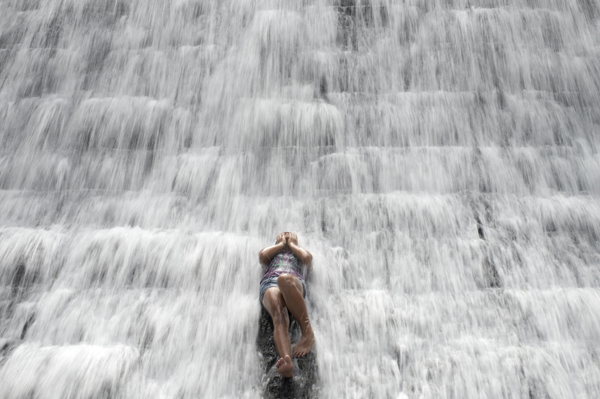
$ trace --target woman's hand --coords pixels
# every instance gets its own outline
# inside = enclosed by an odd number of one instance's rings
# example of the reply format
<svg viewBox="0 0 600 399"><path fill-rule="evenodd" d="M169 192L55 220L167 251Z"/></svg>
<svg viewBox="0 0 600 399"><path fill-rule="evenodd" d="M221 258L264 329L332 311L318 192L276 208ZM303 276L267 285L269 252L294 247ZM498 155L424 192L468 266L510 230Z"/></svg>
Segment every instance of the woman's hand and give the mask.
<svg viewBox="0 0 600 399"><path fill-rule="evenodd" d="M291 232L288 239L287 244L289 245L291 241L293 244L298 245L298 241L297 234L295 232Z"/></svg>
<svg viewBox="0 0 600 399"><path fill-rule="evenodd" d="M288 233L279 233L276 239L276 244L278 244L282 242L284 245L286 248L289 243L288 240L289 240Z"/></svg>

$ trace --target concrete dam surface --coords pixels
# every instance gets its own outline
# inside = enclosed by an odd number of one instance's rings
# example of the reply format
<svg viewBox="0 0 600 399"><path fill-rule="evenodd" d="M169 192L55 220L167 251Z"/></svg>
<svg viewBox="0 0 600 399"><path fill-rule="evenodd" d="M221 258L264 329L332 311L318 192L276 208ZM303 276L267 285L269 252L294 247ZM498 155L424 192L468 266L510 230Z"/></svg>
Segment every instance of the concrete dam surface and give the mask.
<svg viewBox="0 0 600 399"><path fill-rule="evenodd" d="M406 399L467 398L599 399L600 393L600 0L0 0L0 399L375 398ZM294 360L296 375L291 381L277 376L271 322L257 301L262 273L257 256L282 231L298 231L299 243L313 254L313 270L307 282L307 305L317 344L308 357Z"/></svg>

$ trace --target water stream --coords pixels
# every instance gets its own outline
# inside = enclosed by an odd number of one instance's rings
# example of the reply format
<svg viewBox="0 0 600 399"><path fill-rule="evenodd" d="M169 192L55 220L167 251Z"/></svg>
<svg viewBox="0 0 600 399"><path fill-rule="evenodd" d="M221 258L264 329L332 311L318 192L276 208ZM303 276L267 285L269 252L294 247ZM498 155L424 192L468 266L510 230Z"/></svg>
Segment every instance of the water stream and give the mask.
<svg viewBox="0 0 600 399"><path fill-rule="evenodd" d="M600 0L5 0L0 2L0 399L217 398L268 398L273 381L257 343L260 326L258 251L285 230L298 232L300 241L315 257L306 300L317 339L313 373L301 398L600 398Z"/></svg>

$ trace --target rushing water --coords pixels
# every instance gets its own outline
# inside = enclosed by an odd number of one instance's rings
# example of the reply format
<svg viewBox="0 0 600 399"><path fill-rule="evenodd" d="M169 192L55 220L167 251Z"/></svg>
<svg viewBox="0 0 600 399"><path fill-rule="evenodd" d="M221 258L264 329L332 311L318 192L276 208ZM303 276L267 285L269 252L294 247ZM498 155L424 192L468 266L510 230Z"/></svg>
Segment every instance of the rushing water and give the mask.
<svg viewBox="0 0 600 399"><path fill-rule="evenodd" d="M283 230L298 230L301 243L314 254L314 271L309 282L308 308L318 340L309 396L324 398L600 398L600 38L600 0L6 0L0 2L0 398L255 398L264 396L272 382L259 349L258 251Z"/></svg>

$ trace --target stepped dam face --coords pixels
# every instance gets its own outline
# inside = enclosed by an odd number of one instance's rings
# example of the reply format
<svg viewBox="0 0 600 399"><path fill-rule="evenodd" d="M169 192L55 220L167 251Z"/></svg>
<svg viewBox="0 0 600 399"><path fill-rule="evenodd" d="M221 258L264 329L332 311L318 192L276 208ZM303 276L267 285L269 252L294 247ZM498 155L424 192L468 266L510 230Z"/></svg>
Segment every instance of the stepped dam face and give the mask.
<svg viewBox="0 0 600 399"><path fill-rule="evenodd" d="M311 397L316 398L518 398L600 398L600 0L6 0L0 2L0 399L146 399ZM270 332L257 298L262 272L256 255L282 231L298 231L300 244L312 251L314 268L308 283L307 307L318 342L306 371L290 382L279 380L262 350Z"/></svg>

